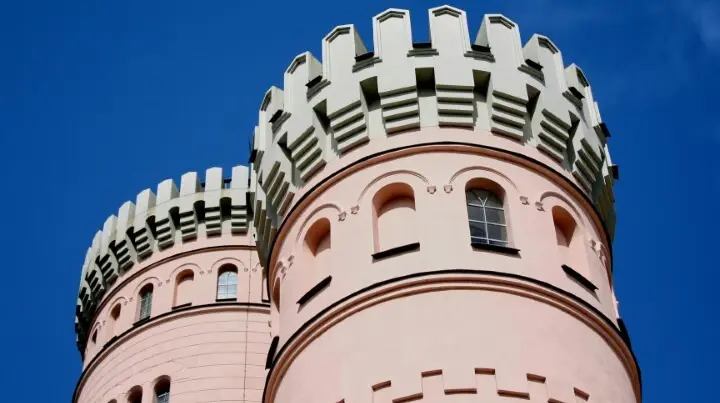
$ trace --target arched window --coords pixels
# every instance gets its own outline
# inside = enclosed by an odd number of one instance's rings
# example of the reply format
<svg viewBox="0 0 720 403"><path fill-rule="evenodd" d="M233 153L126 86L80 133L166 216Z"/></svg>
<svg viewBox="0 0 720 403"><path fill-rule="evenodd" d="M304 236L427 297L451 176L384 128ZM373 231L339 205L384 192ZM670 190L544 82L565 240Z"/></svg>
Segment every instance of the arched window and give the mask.
<svg viewBox="0 0 720 403"><path fill-rule="evenodd" d="M97 336L98 332L96 328L92 334L91 339L91 340L94 346L97 342Z"/></svg>
<svg viewBox="0 0 720 403"><path fill-rule="evenodd" d="M152 306L153 292L153 288L152 284L148 284L142 288L139 294L139 312L138 319L141 320L149 318L151 314Z"/></svg>
<svg viewBox="0 0 720 403"><path fill-rule="evenodd" d="M373 198L373 217L374 247L376 253L407 245L417 242L417 233L415 225L415 201L412 187L404 183L394 183L385 186L376 193Z"/></svg>
<svg viewBox="0 0 720 403"><path fill-rule="evenodd" d="M569 266L579 273L586 275L585 270L586 262L583 262L583 244L581 232L573 216L565 209L559 206L552 207L552 216L555 230L557 246L561 261L561 265L565 265Z"/></svg>
<svg viewBox="0 0 720 403"><path fill-rule="evenodd" d="M117 303L113 308L111 311L110 316L110 323L108 331L108 334L110 338L114 337L116 334L116 325L118 321L121 311L121 304Z"/></svg>
<svg viewBox="0 0 720 403"><path fill-rule="evenodd" d="M135 386L129 390L127 397L128 395L127 403L142 403L142 398L143 392L141 387L139 386Z"/></svg>
<svg viewBox="0 0 720 403"><path fill-rule="evenodd" d="M161 378L156 384L154 389L155 395L155 403L170 403L170 380L165 377Z"/></svg>
<svg viewBox="0 0 720 403"><path fill-rule="evenodd" d="M326 218L322 218L313 224L308 230L305 236L305 247L315 259L315 266L321 266L320 262L328 255L331 249L331 228L330 221Z"/></svg>
<svg viewBox="0 0 720 403"><path fill-rule="evenodd" d="M587 258L585 246L581 230L573 216L565 209L559 206L552 207L552 215L555 231L559 257L561 266L568 276L583 286L591 291L598 289L593 283Z"/></svg>
<svg viewBox="0 0 720 403"><path fill-rule="evenodd" d="M224 265L219 270L217 285L217 294L216 299L219 300L237 299L237 290L238 286L237 277L237 268L233 265Z"/></svg>
<svg viewBox="0 0 720 403"><path fill-rule="evenodd" d="M504 246L508 246L508 239L507 226L504 208L502 198L498 196L496 192L482 188L471 188L466 191L466 197L468 216L472 243L478 243Z"/></svg>
<svg viewBox="0 0 720 403"><path fill-rule="evenodd" d="M190 305L192 301L192 289L194 282L194 274L192 270L186 270L178 274L176 278L175 293L174 302L173 307Z"/></svg>

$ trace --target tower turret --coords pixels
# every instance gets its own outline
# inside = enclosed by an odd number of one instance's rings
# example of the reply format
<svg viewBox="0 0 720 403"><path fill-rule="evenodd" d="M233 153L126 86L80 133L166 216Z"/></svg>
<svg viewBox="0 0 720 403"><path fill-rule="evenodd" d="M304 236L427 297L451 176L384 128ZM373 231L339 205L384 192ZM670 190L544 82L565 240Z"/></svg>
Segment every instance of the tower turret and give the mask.
<svg viewBox="0 0 720 403"><path fill-rule="evenodd" d="M352 25L338 26L323 39L322 63L308 53L299 54L285 71L284 88L270 88L263 99L254 135L250 196L259 255L267 270L272 304L272 346L265 402L359 402L450 401L466 394L467 401L520 397L540 402L639 401L641 395L638 369L615 307L610 246L615 222L612 187L617 168L610 161L606 140L610 134L601 117L588 80L578 65L565 66L560 50L549 38L536 34L523 46L517 24L503 15L486 15L472 43L464 11L446 5L429 10L430 43L414 42L408 11L389 9L373 19L373 50L368 49Z"/></svg>
<svg viewBox="0 0 720 403"><path fill-rule="evenodd" d="M171 178L159 184L156 192L147 189L139 193L135 203L128 201L121 206L118 215L111 215L94 238L83 265L76 315L77 342L84 359L82 374L76 388L73 401L83 403L166 403L172 395L172 402L226 401L230 397L248 401L260 401L265 377L265 357L271 341L269 330L269 302L262 270L249 229L246 202L249 177L248 167L238 166L226 178L221 168L207 169L203 183L198 173L190 172L182 176L179 187Z"/></svg>

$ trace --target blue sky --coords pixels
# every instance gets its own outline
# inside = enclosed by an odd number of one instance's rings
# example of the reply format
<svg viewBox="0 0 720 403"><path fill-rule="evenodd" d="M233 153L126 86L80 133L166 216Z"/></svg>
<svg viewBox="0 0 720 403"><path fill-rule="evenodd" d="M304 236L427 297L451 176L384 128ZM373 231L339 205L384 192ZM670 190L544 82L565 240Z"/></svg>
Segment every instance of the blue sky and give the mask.
<svg viewBox="0 0 720 403"><path fill-rule="evenodd" d="M5 184L0 203L4 226L0 313L3 323L0 341L3 346L2 401L68 401L81 370L74 340L73 315L79 275L86 248L106 217L143 189L185 172L246 162L248 144L262 96L270 85L282 85L282 73L295 55L307 49L320 58L321 40L335 25L355 23L368 45L372 46L371 17L391 6L411 9L415 41L428 40L427 8L443 4L425 1L312 1L292 2L186 1L44 2L27 0L0 4L0 173ZM616 189L619 222L614 246L616 287L622 315L628 324L644 378L645 403L711 401L717 360L720 356L716 287L720 265L716 258L720 180L717 175L717 151L720 146L717 73L720 69L720 3L701 0L639 1L484 1L450 3L467 11L473 39L484 13L502 13L520 24L524 42L535 32L547 34L563 52L565 62L581 65L592 85L604 119L612 132L611 152L622 173Z"/></svg>

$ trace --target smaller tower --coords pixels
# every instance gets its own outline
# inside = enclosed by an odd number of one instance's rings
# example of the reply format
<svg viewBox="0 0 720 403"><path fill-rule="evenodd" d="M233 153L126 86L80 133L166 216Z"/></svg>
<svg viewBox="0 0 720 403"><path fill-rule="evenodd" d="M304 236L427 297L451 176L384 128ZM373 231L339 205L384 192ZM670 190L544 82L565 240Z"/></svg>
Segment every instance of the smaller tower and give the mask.
<svg viewBox="0 0 720 403"><path fill-rule="evenodd" d="M110 216L88 250L82 272L76 319L77 340L83 359L83 372L77 385L73 401L79 403L149 403L219 401L260 401L264 384L266 351L270 348L269 319L269 302L262 270L248 226L247 205L248 167L239 166L232 169L232 176L225 179L221 168L207 169L204 183L195 171L182 175L179 188L172 179L159 183L156 193L147 188L138 195L135 203L128 201L122 205L117 216Z"/></svg>

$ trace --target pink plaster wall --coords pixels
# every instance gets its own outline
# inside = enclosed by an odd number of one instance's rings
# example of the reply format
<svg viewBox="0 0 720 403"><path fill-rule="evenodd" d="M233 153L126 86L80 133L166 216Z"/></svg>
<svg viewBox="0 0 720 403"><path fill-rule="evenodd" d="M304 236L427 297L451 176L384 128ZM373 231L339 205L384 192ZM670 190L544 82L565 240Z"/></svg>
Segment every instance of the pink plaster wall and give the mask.
<svg viewBox="0 0 720 403"><path fill-rule="evenodd" d="M632 384L625 370L605 340L585 324L559 309L505 291L467 290L452 289L411 295L384 302L350 316L330 328L315 340L293 361L278 388L274 402L391 402L423 393L426 401L499 402L498 390L520 395L529 393L528 374L546 378L544 389L533 393L531 401L547 403L551 397L560 402L575 403L574 387L589 394L591 402L631 403L635 401ZM423 382L423 372L443 371L441 384L430 389ZM476 369L493 370L495 379L488 384L477 378ZM445 390L477 391L463 396L445 395ZM374 392L372 387L389 381L391 385Z"/></svg>
<svg viewBox="0 0 720 403"><path fill-rule="evenodd" d="M84 372L80 381L78 403L105 403L115 399L119 403L126 403L132 387L141 386L144 392L143 403L155 402L152 390L157 379L168 376L171 381L171 401L193 403L204 401L260 401L265 377L265 357L271 341L269 318L270 310L261 267L249 237L204 238L157 253L128 272L108 292L96 314L91 336L97 330L96 342L89 341L84 362ZM250 304L229 305L216 301L218 269L226 264L234 264L238 270L237 302ZM139 290L151 283L154 290L150 321L132 328L138 319ZM173 310L174 306L191 303L191 308ZM177 286L178 277L187 279ZM113 318L119 308L120 316Z"/></svg>
<svg viewBox="0 0 720 403"><path fill-rule="evenodd" d="M475 369L493 369L493 376L511 379L509 389L538 390L532 401L548 401L542 393L584 400L589 392L591 401L635 402L638 383L636 369L627 349L610 327L618 323L604 231L596 226L597 218L578 193L567 185L564 178L525 163L480 152L478 148L437 146L396 152L392 158L372 159L336 181L331 181L284 224L271 260L270 275L273 295L279 295L279 313L274 316L273 329L285 350L277 361L271 377L267 402L384 402L422 391L424 371L441 370L444 378L469 388L477 381ZM304 324L337 301L372 285L417 273L453 269L485 270L536 279L569 293L597 310L598 315L577 301L542 285L532 289L499 291L452 289L380 301L357 312L350 308L346 318L330 321L334 307L313 323L324 323L316 335ZM503 190L509 245L520 250L518 256L471 248L465 198L465 184L479 180ZM307 231L324 218L330 222L330 247L319 266L302 248ZM373 201L389 185L402 184L412 190L414 209L404 200L391 209L387 226ZM559 246L552 211L556 205L566 210L577 226L570 253ZM409 242L419 242L419 249L376 261L372 253ZM319 281L332 275L332 283L302 306L295 303ZM565 273L561 265L568 264L598 288L590 291ZM385 397L370 397L371 386L392 380L393 391ZM508 281L507 276L484 276L479 284ZM355 297L359 301L370 290Z"/></svg>
<svg viewBox="0 0 720 403"><path fill-rule="evenodd" d="M459 268L497 271L531 277L551 284L574 294L599 310L612 320L616 320L608 270L591 247L591 239L602 243L603 235L587 220L589 214L563 189L552 181L525 167L482 155L437 152L407 156L372 165L336 183L305 209L288 232L286 240L279 248L278 257L286 269L272 271L270 275L281 279L281 341L285 340L301 325L327 305L362 288L384 280L421 271ZM474 250L471 246L464 192L466 183L477 178L485 178L498 184L506 193L505 197L510 245L520 250L518 257L495 252ZM414 220L405 226L396 223L389 228L391 237L399 237L398 233L411 232L420 244L421 250L374 262L373 215L372 196L386 185L398 182L412 186L415 202ZM582 259L575 269L584 274L599 289L593 294L568 277L560 267L564 262L557 241L551 210L556 204L573 213L583 238ZM316 268L308 258L295 260L293 256L300 254L305 231L317 220L327 218L331 224L331 249L324 259L330 263ZM307 278L321 279L333 275L332 286L298 312L295 302L315 284L308 284ZM343 212L347 213L342 221L338 217ZM542 203L542 210L537 209L536 202ZM526 205L520 197L528 197ZM292 265L286 261L293 255Z"/></svg>

